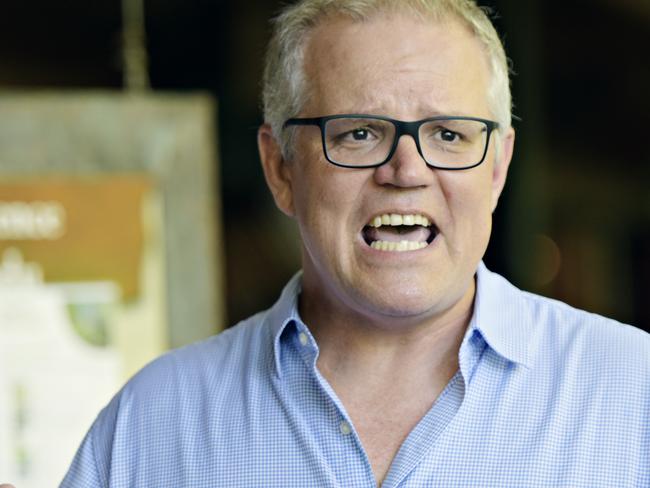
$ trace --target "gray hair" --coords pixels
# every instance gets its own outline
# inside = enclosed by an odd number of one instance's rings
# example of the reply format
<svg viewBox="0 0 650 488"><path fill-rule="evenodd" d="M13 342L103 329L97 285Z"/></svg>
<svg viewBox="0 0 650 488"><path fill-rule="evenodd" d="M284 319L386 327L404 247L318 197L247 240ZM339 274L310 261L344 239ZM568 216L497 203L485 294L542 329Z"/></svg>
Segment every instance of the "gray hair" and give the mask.
<svg viewBox="0 0 650 488"><path fill-rule="evenodd" d="M367 21L374 14L389 11L409 12L420 18L439 20L452 16L464 22L484 47L491 72L491 80L488 90L488 104L492 115L503 130L511 126L512 101L510 89L509 66L502 43L488 15L489 11L476 5L475 0L301 0L287 8L275 19L273 33L266 55L262 98L265 122L271 126L274 135L281 144L283 155L288 156L291 143L290 131L283 131L284 121L297 115L307 101L308 93L304 70L304 52L308 37L313 28L326 17L337 15L348 17L357 22Z"/></svg>

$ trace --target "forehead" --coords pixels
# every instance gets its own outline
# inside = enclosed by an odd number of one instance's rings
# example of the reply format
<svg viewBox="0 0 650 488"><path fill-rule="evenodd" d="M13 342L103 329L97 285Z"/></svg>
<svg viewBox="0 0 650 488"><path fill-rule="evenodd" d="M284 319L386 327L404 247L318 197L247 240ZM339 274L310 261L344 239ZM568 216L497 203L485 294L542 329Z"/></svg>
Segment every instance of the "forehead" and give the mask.
<svg viewBox="0 0 650 488"><path fill-rule="evenodd" d="M313 115L358 112L410 117L424 117L437 114L478 115L488 116L487 99L487 87L489 80L489 69L486 56L480 43L464 24L453 18L438 21L416 18L406 14L379 14L367 21L357 22L341 17L330 18L323 21L311 32L305 51L305 70L309 95L306 110Z"/></svg>

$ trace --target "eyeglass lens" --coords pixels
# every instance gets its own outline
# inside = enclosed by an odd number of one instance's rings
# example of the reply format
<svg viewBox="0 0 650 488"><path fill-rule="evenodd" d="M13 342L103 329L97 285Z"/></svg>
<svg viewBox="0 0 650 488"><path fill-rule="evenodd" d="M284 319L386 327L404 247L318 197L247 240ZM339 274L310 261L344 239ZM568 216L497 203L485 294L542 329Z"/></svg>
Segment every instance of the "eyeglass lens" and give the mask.
<svg viewBox="0 0 650 488"><path fill-rule="evenodd" d="M348 166L368 166L382 163L387 159L393 146L396 128L392 122L386 120L367 118L335 118L327 121L324 134L325 148L328 158L334 162ZM450 120L434 120L423 123L419 128L418 135L422 154L427 163L443 168L459 168L476 164L483 158L487 142L487 127L485 123L474 120L452 119Z"/></svg>

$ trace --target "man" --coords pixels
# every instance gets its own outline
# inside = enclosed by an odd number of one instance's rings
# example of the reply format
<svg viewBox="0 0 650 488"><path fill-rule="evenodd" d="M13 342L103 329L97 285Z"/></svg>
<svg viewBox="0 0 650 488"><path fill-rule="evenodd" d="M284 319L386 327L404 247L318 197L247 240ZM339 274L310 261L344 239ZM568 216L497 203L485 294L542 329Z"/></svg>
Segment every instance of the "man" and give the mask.
<svg viewBox="0 0 650 488"><path fill-rule="evenodd" d="M650 337L641 331L514 288L481 264L491 231L491 217L504 184L514 145L507 64L501 43L485 13L469 0L304 0L286 9L277 21L267 60L264 90L265 122L257 137L265 176L279 209L295 220L301 233L303 272L290 281L276 305L210 340L166 354L135 376L101 413L81 447L62 486L314 487L527 486L615 487L650 486Z"/></svg>

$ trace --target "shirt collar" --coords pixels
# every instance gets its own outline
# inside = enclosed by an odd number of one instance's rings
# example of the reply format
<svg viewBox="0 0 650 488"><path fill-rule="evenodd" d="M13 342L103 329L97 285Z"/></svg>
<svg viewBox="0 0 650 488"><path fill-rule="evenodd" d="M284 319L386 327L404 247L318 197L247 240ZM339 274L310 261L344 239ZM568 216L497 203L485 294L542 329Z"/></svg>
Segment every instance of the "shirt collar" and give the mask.
<svg viewBox="0 0 650 488"><path fill-rule="evenodd" d="M277 377L281 378L281 349L280 345L282 336L286 330L295 324L301 324L302 328L306 329L299 316L298 309L298 300L301 290L302 271L298 271L285 286L279 298L269 311L266 320L266 325L270 332L273 344L274 360Z"/></svg>
<svg viewBox="0 0 650 488"><path fill-rule="evenodd" d="M474 311L469 328L469 334L478 331L489 346L500 355L510 361L520 364L529 368L530 364L529 344L533 333L533 321L521 291L508 282L505 278L488 270L481 260L477 272L477 288L474 305Z"/></svg>
<svg viewBox="0 0 650 488"><path fill-rule="evenodd" d="M533 332L533 322L522 296L522 292L499 275L488 270L481 260L478 267L476 277L477 285L473 315L466 335L470 337L477 331L491 348L507 360L530 367L529 342ZM279 299L268 312L266 322L272 336L276 374L281 378L281 339L285 331L294 326L314 341L306 326L300 318L298 310L298 300L301 290L302 271L298 271L291 279L284 288Z"/></svg>

